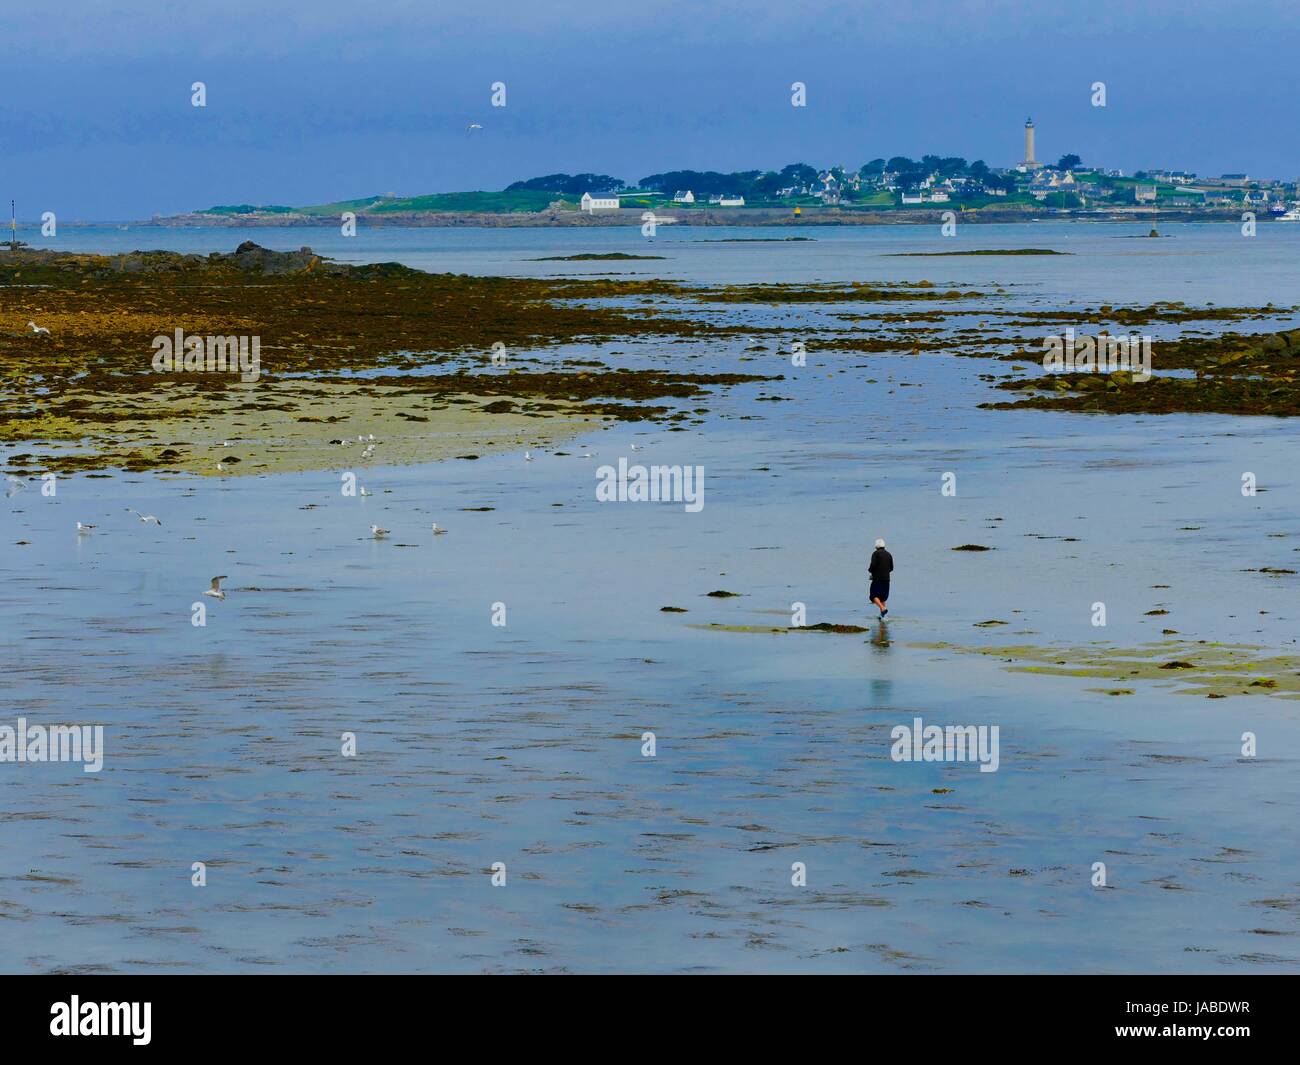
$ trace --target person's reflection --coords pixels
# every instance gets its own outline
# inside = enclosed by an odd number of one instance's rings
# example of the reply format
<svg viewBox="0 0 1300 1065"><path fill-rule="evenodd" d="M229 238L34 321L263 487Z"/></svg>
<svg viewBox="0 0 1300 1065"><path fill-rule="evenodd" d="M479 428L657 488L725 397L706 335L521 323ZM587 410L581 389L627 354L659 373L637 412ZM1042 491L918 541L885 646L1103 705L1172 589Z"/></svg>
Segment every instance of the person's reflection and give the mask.
<svg viewBox="0 0 1300 1065"><path fill-rule="evenodd" d="M874 646L881 648L888 648L890 644L887 624L881 621L872 635L871 641Z"/></svg>

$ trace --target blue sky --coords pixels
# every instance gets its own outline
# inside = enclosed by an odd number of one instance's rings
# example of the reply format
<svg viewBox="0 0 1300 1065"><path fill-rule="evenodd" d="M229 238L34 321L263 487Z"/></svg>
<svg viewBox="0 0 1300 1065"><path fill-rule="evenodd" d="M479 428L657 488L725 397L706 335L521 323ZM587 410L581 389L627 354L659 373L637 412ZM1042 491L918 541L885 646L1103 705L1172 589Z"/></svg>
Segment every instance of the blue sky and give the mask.
<svg viewBox="0 0 1300 1065"><path fill-rule="evenodd" d="M1300 173L1293 70L1300 40L1300 5L1294 2L977 0L714 2L705 4L490 0L452 5L434 0L107 2L4 0L4 32L0 37L0 198L17 197L22 219L53 209L61 219L133 219L232 202L305 204L375 194L502 188L512 180L557 171L599 171L630 180L661 170L777 168L792 161L856 166L879 155L960 155L996 166L1018 162L1024 117L1036 119L1040 159L1075 152L1086 161L1132 169L1161 166L1210 174L1234 171L1293 179ZM208 107L191 107L189 85L199 79L208 87ZM808 84L808 107L790 107L791 82ZM1090 106L1090 85L1099 79L1107 85L1107 107ZM506 82L507 107L490 107L490 85Z"/></svg>

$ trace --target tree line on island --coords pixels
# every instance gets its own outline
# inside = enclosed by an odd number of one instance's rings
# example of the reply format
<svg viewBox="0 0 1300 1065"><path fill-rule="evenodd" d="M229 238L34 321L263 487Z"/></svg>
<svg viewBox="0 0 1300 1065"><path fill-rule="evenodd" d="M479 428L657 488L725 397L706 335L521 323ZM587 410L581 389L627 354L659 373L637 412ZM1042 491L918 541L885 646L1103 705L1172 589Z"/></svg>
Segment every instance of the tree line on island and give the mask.
<svg viewBox="0 0 1300 1065"><path fill-rule="evenodd" d="M819 169L805 163L793 163L774 171L749 170L729 173L683 169L648 175L637 181L636 188L669 196L680 190L691 190L697 198L722 195L742 195L748 202L778 199L820 189L829 175L841 187L877 185L885 174L891 175L891 184L904 190L920 186L929 178L964 178L985 187L1015 190L1015 174L992 171L982 159L969 162L964 158L926 155L917 161L905 156L873 159L855 171L840 167ZM544 191L578 198L584 193L612 193L632 188L624 179L605 174L585 173L575 174L557 173L511 183L505 191ZM1082 163L1079 155L1063 155L1056 166L1061 170L1075 169Z"/></svg>

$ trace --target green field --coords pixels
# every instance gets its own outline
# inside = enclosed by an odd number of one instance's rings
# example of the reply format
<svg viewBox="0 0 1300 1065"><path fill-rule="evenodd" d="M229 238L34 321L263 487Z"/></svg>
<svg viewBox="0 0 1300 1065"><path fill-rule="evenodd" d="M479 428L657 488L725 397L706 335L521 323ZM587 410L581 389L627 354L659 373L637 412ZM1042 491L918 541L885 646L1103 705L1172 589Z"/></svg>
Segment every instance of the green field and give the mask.
<svg viewBox="0 0 1300 1065"><path fill-rule="evenodd" d="M295 213L295 208L279 205L257 205L242 204L238 205L223 205L215 206L199 213L206 214L226 215L245 214L288 214Z"/></svg>
<svg viewBox="0 0 1300 1065"><path fill-rule="evenodd" d="M264 215L299 214L316 217L337 216L345 212L378 214L412 212L456 212L533 213L545 210L552 202L565 199L562 195L554 192L530 190L496 192L478 191L435 194L406 198L371 197L296 208L283 206L225 205L213 207L198 213L221 215L252 214ZM566 208L576 210L579 205L565 202Z"/></svg>

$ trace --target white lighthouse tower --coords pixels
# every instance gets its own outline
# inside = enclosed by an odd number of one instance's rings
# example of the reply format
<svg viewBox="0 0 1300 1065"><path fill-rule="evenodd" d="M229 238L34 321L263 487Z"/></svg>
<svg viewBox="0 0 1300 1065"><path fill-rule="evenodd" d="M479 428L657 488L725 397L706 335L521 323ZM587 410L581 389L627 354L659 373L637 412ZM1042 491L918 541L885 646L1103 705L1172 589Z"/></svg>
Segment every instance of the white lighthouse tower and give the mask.
<svg viewBox="0 0 1300 1065"><path fill-rule="evenodd" d="M1032 171L1040 168L1044 165L1035 159L1035 128L1031 117L1026 120L1024 129L1025 151L1025 157L1019 168L1026 171Z"/></svg>

